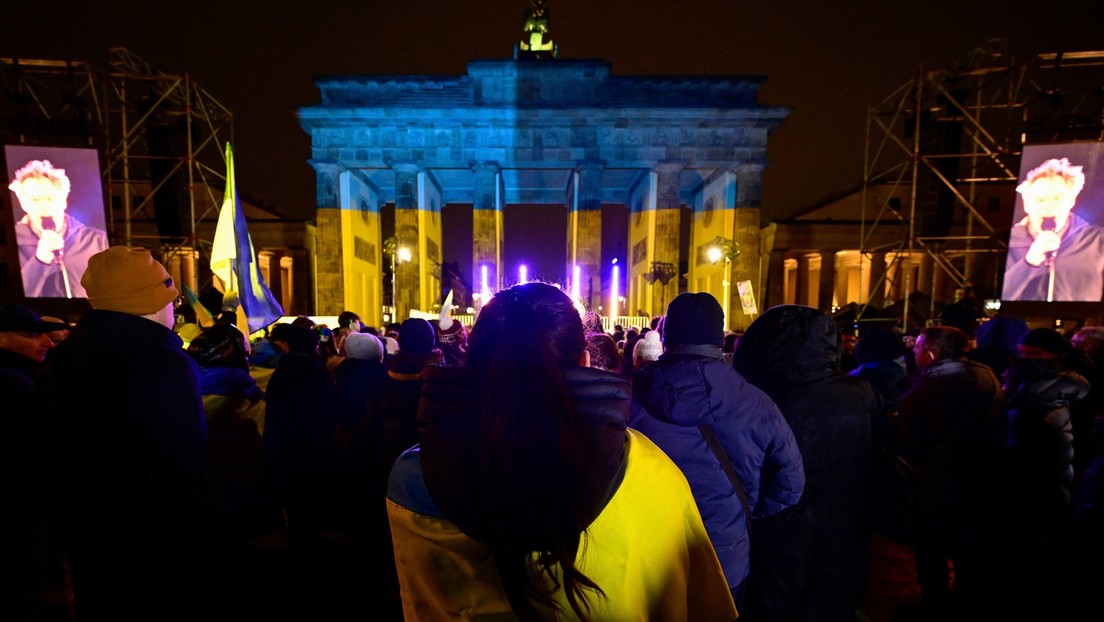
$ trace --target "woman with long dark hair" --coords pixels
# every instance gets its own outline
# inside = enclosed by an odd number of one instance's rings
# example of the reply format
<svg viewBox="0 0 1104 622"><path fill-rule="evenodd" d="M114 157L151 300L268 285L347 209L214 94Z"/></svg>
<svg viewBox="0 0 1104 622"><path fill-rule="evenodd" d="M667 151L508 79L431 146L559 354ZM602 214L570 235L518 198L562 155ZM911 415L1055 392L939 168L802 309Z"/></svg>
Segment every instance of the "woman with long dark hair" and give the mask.
<svg viewBox="0 0 1104 622"><path fill-rule="evenodd" d="M687 483L678 468L642 434L625 428L631 396L628 381L615 374L587 367L586 343L580 315L569 297L554 285L532 282L499 291L482 310L470 336L466 366L426 368L419 415L420 444L400 456L391 474L387 505L406 620L455 619L732 621L738 614Z"/></svg>

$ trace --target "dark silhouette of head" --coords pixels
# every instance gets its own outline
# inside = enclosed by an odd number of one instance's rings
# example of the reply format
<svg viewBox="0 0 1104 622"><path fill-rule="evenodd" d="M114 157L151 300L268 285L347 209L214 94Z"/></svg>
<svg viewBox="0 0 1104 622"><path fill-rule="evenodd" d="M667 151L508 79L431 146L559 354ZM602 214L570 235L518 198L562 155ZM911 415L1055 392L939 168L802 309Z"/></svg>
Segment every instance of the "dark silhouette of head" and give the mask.
<svg viewBox="0 0 1104 622"><path fill-rule="evenodd" d="M535 605L556 608L550 583L544 580L545 573L558 572L565 593L576 617L587 620L586 590L601 590L574 566L582 534L587 526L587 503L581 494L589 467L587 456L588 433L576 414L564 375L564 369L580 366L586 345L582 320L571 299L557 287L539 282L530 282L499 291L483 308L470 334L467 366L476 369L483 381L479 433L489 447L501 450L483 452L482 458L473 466L486 496L480 526L499 526L480 535L492 549L504 591L515 613L522 619L539 619ZM526 491L541 490L537 497Z"/></svg>

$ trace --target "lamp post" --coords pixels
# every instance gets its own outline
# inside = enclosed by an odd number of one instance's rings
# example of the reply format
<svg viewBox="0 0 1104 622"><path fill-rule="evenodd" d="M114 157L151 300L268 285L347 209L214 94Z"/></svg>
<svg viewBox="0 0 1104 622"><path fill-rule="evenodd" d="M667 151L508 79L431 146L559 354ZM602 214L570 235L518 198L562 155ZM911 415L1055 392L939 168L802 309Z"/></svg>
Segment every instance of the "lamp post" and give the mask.
<svg viewBox="0 0 1104 622"><path fill-rule="evenodd" d="M724 264L722 279L723 291L723 302L724 326L725 330L729 330L730 289L731 261L740 255L739 245L734 241L718 235L707 249L707 257L711 263L715 265L723 258Z"/></svg>
<svg viewBox="0 0 1104 622"><path fill-rule="evenodd" d="M382 249L384 253L390 254L391 260L391 278L392 300L392 321L397 323L399 320L399 306L397 292L397 263L410 261L412 257L410 249L401 245L401 240L397 236L393 236L384 241Z"/></svg>
<svg viewBox="0 0 1104 622"><path fill-rule="evenodd" d="M653 284L658 281L661 286L661 298L663 306L667 304L665 289L668 282L677 274L677 270L674 264L667 262L652 261L650 265L649 271L643 275L648 284Z"/></svg>

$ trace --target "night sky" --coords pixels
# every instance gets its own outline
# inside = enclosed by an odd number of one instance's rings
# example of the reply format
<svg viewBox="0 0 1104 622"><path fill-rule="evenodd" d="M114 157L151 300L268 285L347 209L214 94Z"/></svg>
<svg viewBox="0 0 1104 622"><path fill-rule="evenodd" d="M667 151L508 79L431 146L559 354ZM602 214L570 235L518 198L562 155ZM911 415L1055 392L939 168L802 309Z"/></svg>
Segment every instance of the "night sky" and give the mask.
<svg viewBox="0 0 1104 622"><path fill-rule="evenodd" d="M884 99L923 68L942 68L994 37L1006 40L1014 58L1027 60L1028 53L1104 49L1104 1L1074 0L1060 3L941 0L755 1L728 0L630 1L620 0L549 0L551 33L565 59L602 59L611 63L614 75L761 75L768 78L759 95L762 104L789 107L793 113L771 137L763 183L764 216L784 216L861 185L867 107ZM520 38L526 0L375 0L301 3L198 0L156 2L66 0L48 3L9 2L0 21L0 57L86 61L105 68L110 47L123 47L166 73L186 73L234 113L234 144L237 179L241 191L292 217L311 217L314 207L314 174L308 163L310 142L295 118L296 109L319 102L312 77L339 74L417 74L462 75L469 60L511 58L514 41Z"/></svg>

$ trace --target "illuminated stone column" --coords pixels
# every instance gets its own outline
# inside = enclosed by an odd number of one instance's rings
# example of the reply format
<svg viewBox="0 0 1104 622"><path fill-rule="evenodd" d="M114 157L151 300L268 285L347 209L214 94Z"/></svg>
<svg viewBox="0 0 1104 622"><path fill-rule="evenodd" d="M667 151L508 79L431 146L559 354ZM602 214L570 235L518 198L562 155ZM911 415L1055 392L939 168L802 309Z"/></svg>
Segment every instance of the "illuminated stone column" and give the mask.
<svg viewBox="0 0 1104 622"><path fill-rule="evenodd" d="M315 249L313 254L315 289L313 303L313 312L324 314L339 312L344 305L343 239L341 221L340 176L345 169L334 162L311 161L316 173L316 197L317 201Z"/></svg>
<svg viewBox="0 0 1104 622"><path fill-rule="evenodd" d="M579 265L581 277L579 289L583 302L587 309L597 310L602 301L601 280L601 250L602 232L601 187L603 166L598 163L588 162L578 166L572 175L569 194L567 244L567 264L565 274L572 278L574 267Z"/></svg>
<svg viewBox="0 0 1104 622"><path fill-rule="evenodd" d="M736 184L733 239L739 244L740 254L731 264L730 313L730 328L734 330L745 330L757 316L745 312L740 300L739 287L740 282L751 282L758 313L763 312L764 290L767 282L760 243L761 213L761 175L763 166L759 164L746 164L735 168Z"/></svg>
<svg viewBox="0 0 1104 622"><path fill-rule="evenodd" d="M680 163L660 163L655 169L656 181L654 239L652 258L652 265L659 269L666 269L668 282L664 284L657 278L653 283L650 310L653 316L665 313L667 304L679 293L679 279L678 274L680 234L680 212L679 179L684 166Z"/></svg>
<svg viewBox="0 0 1104 622"><path fill-rule="evenodd" d="M868 296L869 304L877 309L881 309L885 304L885 288L886 258L884 252L875 252L870 255L870 268Z"/></svg>
<svg viewBox="0 0 1104 622"><path fill-rule="evenodd" d="M816 306L821 310L827 313L831 313L834 302L835 294L836 275L835 264L835 251L831 250L821 250L820 255L821 259L820 264L818 298Z"/></svg>
<svg viewBox="0 0 1104 622"><path fill-rule="evenodd" d="M421 168L412 163L398 163L393 166L395 177L395 235L397 239L397 247L409 250L409 261L395 261L395 276L394 293L396 306L397 322L409 317L409 311L419 306L420 291L419 274L420 242L418 192L418 176Z"/></svg>
<svg viewBox="0 0 1104 622"><path fill-rule="evenodd" d="M795 304L811 306L809 299L810 271L810 258L808 253L801 252L796 255L797 262L796 281L796 289Z"/></svg>
<svg viewBox="0 0 1104 622"><path fill-rule="evenodd" d="M473 236L471 284L474 292L478 292L481 286L481 274L482 266L488 266L488 281L491 288L497 290L505 284L502 280L503 204L502 180L499 167L493 163L487 162L473 165L474 183L472 229Z"/></svg>

